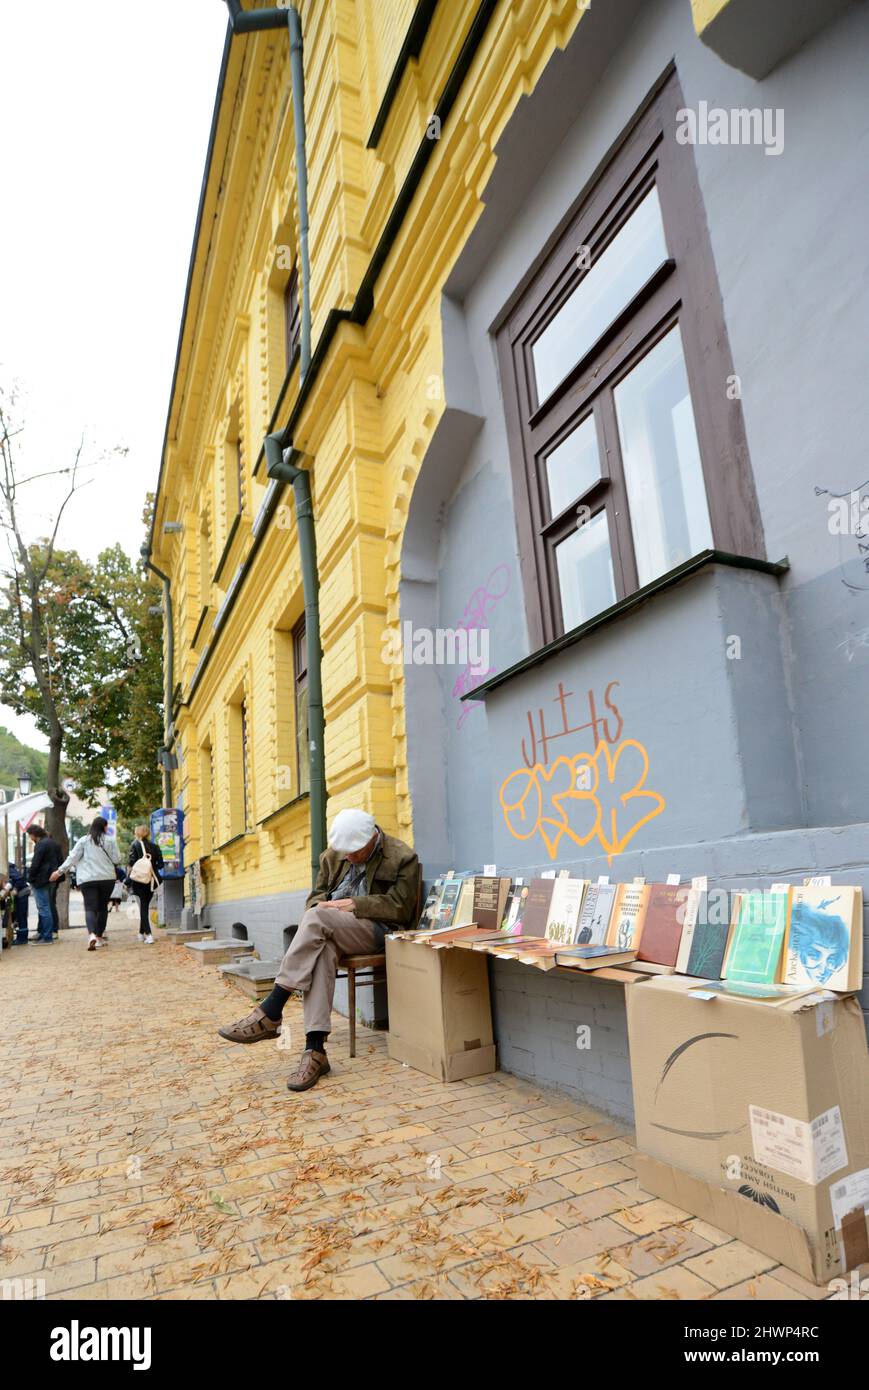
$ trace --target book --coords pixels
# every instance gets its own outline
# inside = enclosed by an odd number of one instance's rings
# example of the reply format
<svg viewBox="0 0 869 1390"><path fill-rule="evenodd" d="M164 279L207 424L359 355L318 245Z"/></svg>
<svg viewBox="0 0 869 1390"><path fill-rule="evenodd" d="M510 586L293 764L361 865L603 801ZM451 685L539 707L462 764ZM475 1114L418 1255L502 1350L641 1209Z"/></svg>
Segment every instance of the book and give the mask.
<svg viewBox="0 0 869 1390"><path fill-rule="evenodd" d="M491 947L492 953L499 958L513 959L525 964L533 965L546 971L555 967L557 953L564 949L557 943L538 938L517 939L496 944ZM488 949L485 945L480 949Z"/></svg>
<svg viewBox="0 0 869 1390"><path fill-rule="evenodd" d="M445 882L445 877L441 876L434 880L427 895L418 924L418 929L425 929L431 927L434 922Z"/></svg>
<svg viewBox="0 0 869 1390"><path fill-rule="evenodd" d="M862 986L862 891L859 887L819 886L810 885L791 889L791 911L785 939L782 979L785 984L822 986L834 991L859 990Z"/></svg>
<svg viewBox="0 0 869 1390"><path fill-rule="evenodd" d="M614 884L590 884L585 895L579 920L575 944L605 945L607 937L607 933L618 886Z"/></svg>
<svg viewBox="0 0 869 1390"><path fill-rule="evenodd" d="M544 938L500 932L478 948L492 951L498 955L504 950L508 950L518 947L532 946L536 943L544 942Z"/></svg>
<svg viewBox="0 0 869 1390"><path fill-rule="evenodd" d="M584 895L589 885L587 880L573 878L566 876L555 880L545 928L546 939L563 944L575 944L577 935L579 918Z"/></svg>
<svg viewBox="0 0 869 1390"><path fill-rule="evenodd" d="M507 897L512 881L506 877L475 876L472 882L472 920L480 926L494 930L499 929L503 918Z"/></svg>
<svg viewBox="0 0 869 1390"><path fill-rule="evenodd" d="M426 940L429 945L436 949L461 943L495 940L501 939L502 933L474 924L452 927L427 934Z"/></svg>
<svg viewBox="0 0 869 1390"><path fill-rule="evenodd" d="M770 985L778 978L789 908L789 893L753 890L742 895L739 911L724 969L726 980L745 984Z"/></svg>
<svg viewBox="0 0 869 1390"><path fill-rule="evenodd" d="M619 951L604 945L583 945L566 948L556 954L556 961L559 966L588 971L630 963L636 959L636 953L632 951Z"/></svg>
<svg viewBox="0 0 869 1390"><path fill-rule="evenodd" d="M648 886L648 897L641 935L636 945L638 962L648 962L667 967L675 967L682 934L687 899L691 889L684 886L656 883Z"/></svg>
<svg viewBox="0 0 869 1390"><path fill-rule="evenodd" d="M452 925L458 927L476 923L473 909L474 905L474 887L476 881L474 877L466 877L461 880L459 892L451 921Z"/></svg>
<svg viewBox="0 0 869 1390"><path fill-rule="evenodd" d="M644 919L649 895L649 886L644 884L623 884L619 886L609 925L606 944L624 951L637 951L642 935Z"/></svg>
<svg viewBox="0 0 869 1390"><path fill-rule="evenodd" d="M781 1004L807 995L813 992L812 986L803 988L778 984L756 985L734 981L722 980L707 982L692 988L689 992L707 993L771 1004Z"/></svg>
<svg viewBox="0 0 869 1390"><path fill-rule="evenodd" d="M463 879L452 877L444 881L441 893L434 915L432 926L444 926L452 924L462 887Z"/></svg>
<svg viewBox="0 0 869 1390"><path fill-rule="evenodd" d="M522 878L518 878L511 883L505 904L501 925L501 931L512 934L515 929L521 905L527 895L527 886Z"/></svg>
<svg viewBox="0 0 869 1390"><path fill-rule="evenodd" d="M543 938L556 880L552 878L541 878L532 879L520 921L523 934Z"/></svg>
<svg viewBox="0 0 869 1390"><path fill-rule="evenodd" d="M725 889L701 890L691 888L685 908L685 918L676 965L677 972L709 980L720 980L733 920L733 895Z"/></svg>

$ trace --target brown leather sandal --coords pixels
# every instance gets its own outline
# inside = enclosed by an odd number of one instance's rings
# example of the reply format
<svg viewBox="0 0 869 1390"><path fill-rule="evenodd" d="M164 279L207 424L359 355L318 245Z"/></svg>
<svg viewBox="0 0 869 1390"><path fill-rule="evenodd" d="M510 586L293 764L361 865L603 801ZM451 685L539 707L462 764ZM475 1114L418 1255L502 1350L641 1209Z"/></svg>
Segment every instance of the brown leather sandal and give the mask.
<svg viewBox="0 0 869 1390"><path fill-rule="evenodd" d="M296 1071L291 1074L287 1082L287 1088L292 1091L303 1091L313 1087L322 1076L328 1074L331 1069L326 1053L307 1050L302 1055Z"/></svg>
<svg viewBox="0 0 869 1390"><path fill-rule="evenodd" d="M233 1024L218 1030L220 1036L235 1043L250 1044L269 1039L276 1039L280 1032L281 1024L268 1018L259 1006L248 1015Z"/></svg>

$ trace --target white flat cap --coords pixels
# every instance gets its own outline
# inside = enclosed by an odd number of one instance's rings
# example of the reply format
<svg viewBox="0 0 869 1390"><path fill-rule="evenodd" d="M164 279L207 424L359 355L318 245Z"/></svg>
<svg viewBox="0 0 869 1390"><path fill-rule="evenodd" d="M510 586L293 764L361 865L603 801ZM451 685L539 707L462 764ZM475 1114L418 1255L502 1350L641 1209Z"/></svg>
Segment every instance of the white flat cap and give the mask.
<svg viewBox="0 0 869 1390"><path fill-rule="evenodd" d="M344 854L359 851L371 840L375 833L376 825L373 816L359 809L346 809L339 812L332 821L329 832L329 847Z"/></svg>

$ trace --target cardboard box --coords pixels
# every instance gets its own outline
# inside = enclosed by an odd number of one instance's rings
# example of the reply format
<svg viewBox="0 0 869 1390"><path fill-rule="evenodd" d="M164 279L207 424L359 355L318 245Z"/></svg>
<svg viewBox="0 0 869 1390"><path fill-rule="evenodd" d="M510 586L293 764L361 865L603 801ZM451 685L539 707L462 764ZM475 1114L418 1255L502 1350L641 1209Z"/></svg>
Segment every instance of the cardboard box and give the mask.
<svg viewBox="0 0 869 1390"><path fill-rule="evenodd" d="M820 993L775 1006L721 997L691 997L700 982L675 976L651 979L626 993L638 1148L642 1151L638 1169L641 1185L822 1284L869 1259L869 1058L863 1017L857 999Z"/></svg>
<svg viewBox="0 0 869 1390"><path fill-rule="evenodd" d="M403 1062L439 1080L451 1081L496 1071L497 1065L493 1034L486 955L480 953L453 949L433 950L423 944L386 937L386 957L389 1019L388 1052L391 1058Z"/></svg>

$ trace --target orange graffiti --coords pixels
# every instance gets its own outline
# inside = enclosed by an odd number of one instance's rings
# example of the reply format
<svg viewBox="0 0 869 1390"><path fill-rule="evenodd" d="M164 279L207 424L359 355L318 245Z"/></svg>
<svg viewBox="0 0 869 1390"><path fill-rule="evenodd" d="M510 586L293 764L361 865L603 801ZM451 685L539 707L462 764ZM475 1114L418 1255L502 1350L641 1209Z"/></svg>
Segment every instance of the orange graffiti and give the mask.
<svg viewBox="0 0 869 1390"><path fill-rule="evenodd" d="M551 861L555 859L562 837L566 836L581 848L596 837L610 860L625 849L639 829L665 809L666 803L662 795L644 787L650 766L647 751L637 740L625 739L612 752L604 741L599 742L593 755L583 752L572 757L558 756L548 768L541 764L516 769L502 782L498 795L507 829L515 839L527 840L540 833ZM630 779L629 789L619 794L618 785L623 775ZM623 759L626 772L618 773ZM630 816L644 809L645 814Z"/></svg>

